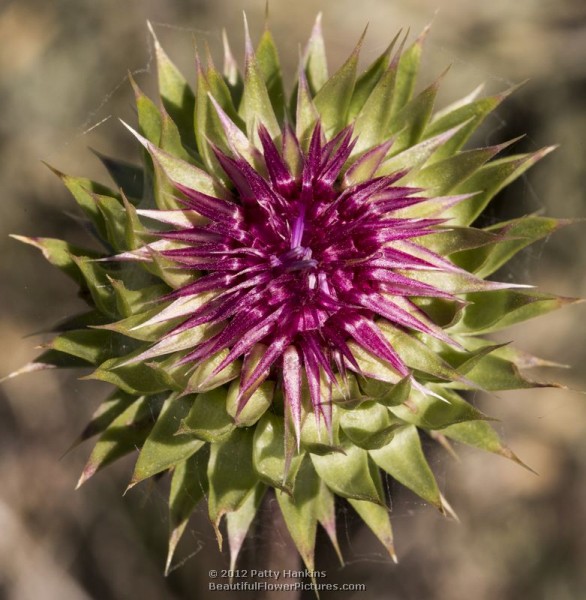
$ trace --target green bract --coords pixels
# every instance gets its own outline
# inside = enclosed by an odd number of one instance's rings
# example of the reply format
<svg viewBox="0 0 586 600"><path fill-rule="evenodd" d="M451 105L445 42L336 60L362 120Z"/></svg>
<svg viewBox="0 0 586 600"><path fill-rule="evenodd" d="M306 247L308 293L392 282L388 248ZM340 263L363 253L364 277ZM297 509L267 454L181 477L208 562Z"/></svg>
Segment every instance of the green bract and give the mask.
<svg viewBox="0 0 586 600"><path fill-rule="evenodd" d="M494 196L552 149L496 157L509 144L462 150L470 136L511 91L483 98L474 93L438 112L433 108L440 81L414 92L425 33L405 49L401 35L363 72L358 67L361 41L337 72L329 73L318 19L307 45L292 94L286 95L275 43L268 28L254 51L247 32L244 73L240 72L225 41L225 66L221 73L208 56L205 68L198 56L195 93L155 39L160 102L152 102L132 80L138 114L137 137L144 149L141 167L100 156L114 183L114 190L87 179L58 173L103 243L103 252L87 251L56 239L15 237L40 249L45 257L78 284L89 311L58 325L56 336L37 359L19 372L56 367L92 367L89 377L111 383L115 389L96 412L77 441L98 437L78 485L108 464L140 448L130 486L167 471L171 475L169 564L192 511L205 496L211 522L221 543L224 516L233 565L265 491L273 488L290 533L308 569L313 570L316 527L323 526L337 550L334 497L346 499L394 558L393 538L383 477L390 476L444 513L450 512L422 450L421 431L447 446L451 439L519 461L502 442L485 415L466 400L466 390L505 390L549 385L528 380L519 369L548 364L509 346L491 343L484 335L556 309L573 300L485 280L523 248L553 232L566 222L532 215L480 229L473 224ZM396 352L396 363L382 358L352 332L336 342L350 353L334 368L320 359L319 350L279 350L279 360L294 360L288 368L297 374L301 353L305 367L298 403L283 383L277 363L264 363L276 342L262 336L241 356L230 357L236 342L192 362L188 356L217 335L222 325L213 321L173 331L191 317L217 302L222 290L214 287L190 296L181 292L210 272L211 266L198 269L174 259L185 247L173 231L202 231L214 218L185 204L190 192L230 214L230 203L238 205L237 181L226 166L230 157L268 182L277 163L285 165L292 190L300 183L304 166L329 146L331 155L348 150L327 193L337 194L389 175L393 185L417 190L419 201L394 210L394 217L427 228L410 246L409 263L391 270L409 293L390 296L398 320L375 315L371 322L381 336L376 342ZM293 244L286 272L314 270L316 261L300 243ZM280 157L269 159L270 142L279 148ZM353 144L336 137L350 131ZM223 322L238 318L238 305Z"/></svg>

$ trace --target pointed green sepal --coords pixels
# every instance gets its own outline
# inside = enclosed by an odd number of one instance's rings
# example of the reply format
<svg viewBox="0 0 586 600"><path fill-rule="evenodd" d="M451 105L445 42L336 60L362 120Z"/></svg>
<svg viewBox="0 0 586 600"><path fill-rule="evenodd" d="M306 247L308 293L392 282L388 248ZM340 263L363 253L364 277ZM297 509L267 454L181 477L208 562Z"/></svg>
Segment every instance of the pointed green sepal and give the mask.
<svg viewBox="0 0 586 600"><path fill-rule="evenodd" d="M111 423L127 409L131 404L140 400L140 397L126 393L121 390L116 390L105 400L100 404L83 430L74 440L64 454L68 453L73 449L88 439L96 435L103 433Z"/></svg>
<svg viewBox="0 0 586 600"><path fill-rule="evenodd" d="M92 149L93 153L98 157L107 170L111 178L118 188L122 190L128 198L134 199L136 204L143 197L144 189L144 171L142 167L117 159L107 156L97 151Z"/></svg>
<svg viewBox="0 0 586 600"><path fill-rule="evenodd" d="M283 418L272 413L266 413L254 429L253 460L254 469L260 479L270 485L287 493L291 494L294 488L295 480L301 464L304 454L294 454L287 466L284 440L285 434Z"/></svg>
<svg viewBox="0 0 586 600"><path fill-rule="evenodd" d="M78 488L89 479L98 471L141 446L144 442L151 430L162 405L162 397L144 396L129 406L111 422L101 435L92 452L85 466L76 488Z"/></svg>
<svg viewBox="0 0 586 600"><path fill-rule="evenodd" d="M210 442L220 442L227 439L231 435L235 428L234 424L230 416L226 411L225 404L226 391L222 388L216 388L216 389L203 393L197 395L189 413L181 423L178 433L183 434L190 434L200 439Z"/></svg>
<svg viewBox="0 0 586 600"><path fill-rule="evenodd" d="M288 530L308 570L313 571L315 566L314 559L316 533L317 529L320 482L309 457L305 457L300 467L295 486L293 496L278 490L275 493Z"/></svg>
<svg viewBox="0 0 586 600"><path fill-rule="evenodd" d="M573 303L580 302L580 299L562 297L533 291L503 290L486 291L488 292L469 293L465 297L469 303L463 310L462 318L448 331L456 333L465 333L481 334L493 332L515 324L547 313Z"/></svg>
<svg viewBox="0 0 586 600"><path fill-rule="evenodd" d="M326 532L333 546L342 567L344 562L338 541L336 526L335 496L321 480L316 505L316 515L320 524Z"/></svg>
<svg viewBox="0 0 586 600"><path fill-rule="evenodd" d="M361 518L380 541L386 549L394 563L398 562L394 546L393 535L389 513L389 511L386 507L376 503L362 500L348 499L348 501Z"/></svg>
<svg viewBox="0 0 586 600"><path fill-rule="evenodd" d="M157 68L159 93L164 107L176 124L183 137L184 143L190 147L195 148L193 120L195 98L193 92L183 76L169 58L161 46L151 25L148 23L149 29L153 39Z"/></svg>
<svg viewBox="0 0 586 600"><path fill-rule="evenodd" d="M203 448L186 460L177 465L174 470L171 482L169 498L169 544L165 572L166 576L170 573L172 560L177 546L185 530L190 516L198 504L208 492L207 468L209 456L209 446L204 446Z"/></svg>
<svg viewBox="0 0 586 600"><path fill-rule="evenodd" d="M439 432L452 440L510 459L521 466L533 472L531 468L521 461L502 441L492 425L483 421L472 421L453 425Z"/></svg>
<svg viewBox="0 0 586 600"><path fill-rule="evenodd" d="M389 445L382 448L369 451L370 455L377 465L400 483L431 504L443 511L443 506L439 489L436 481L422 450L421 443L417 429L414 425L407 425L397 430Z"/></svg>
<svg viewBox="0 0 586 600"><path fill-rule="evenodd" d="M285 116L285 107L286 103L284 87L282 77L280 62L277 49L272 35L269 29L265 28L259 43L256 49L256 58L259 70L264 80L269 98L278 122L283 123Z"/></svg>
<svg viewBox="0 0 586 600"><path fill-rule="evenodd" d="M331 137L343 128L347 123L347 117L354 88L359 54L364 36L363 34L353 52L340 69L327 80L314 97L314 104L320 116L321 124L327 137Z"/></svg>
<svg viewBox="0 0 586 600"><path fill-rule="evenodd" d="M62 240L52 238L30 237L11 234L11 238L21 242L35 247L39 249L47 261L59 269L79 284L85 286L85 279L78 267L73 257L75 256L80 257L96 258L100 255L94 251L77 248Z"/></svg>
<svg viewBox="0 0 586 600"><path fill-rule="evenodd" d="M469 226L481 213L497 193L511 183L539 161L553 151L556 147L552 146L544 148L533 153L509 156L492 161L482 166L464 181L462 180L451 192L456 193L475 193L475 197L447 212L446 216L450 218L450 224ZM442 163L438 162L428 168L431 169ZM460 156L464 153L455 156Z"/></svg>
<svg viewBox="0 0 586 600"><path fill-rule="evenodd" d="M571 221L537 216L526 216L486 228L486 232L495 235L496 240L494 244L487 245L453 254L451 258L458 266L475 273L478 277L486 278L506 263L521 250L537 241L550 235L562 227L571 223Z"/></svg>
<svg viewBox="0 0 586 600"><path fill-rule="evenodd" d="M246 130L249 138L255 140L255 145L260 146L258 139L258 133L256 129L259 124L263 124L274 139L280 134L280 127L264 80L262 71L252 46L247 23L245 17L245 63L244 86L242 100L238 110L239 114L246 123Z"/></svg>
<svg viewBox="0 0 586 600"><path fill-rule="evenodd" d="M392 419L387 409L383 405L376 402L364 402L358 406L349 410L341 411L340 425L344 432L351 442L360 448L368 450L382 447L389 443L396 429L400 424ZM395 389L397 386L392 386L391 389Z"/></svg>
<svg viewBox="0 0 586 600"><path fill-rule="evenodd" d="M444 144L433 157L433 161L443 159L456 153L466 142L479 127L489 114L495 110L501 103L520 86L516 85L505 91L493 96L476 99L476 94L481 88L477 89L472 95L457 102L441 111L438 111L425 132L425 138L432 137L457 126L461 126L457 134Z"/></svg>
<svg viewBox="0 0 586 600"><path fill-rule="evenodd" d="M228 538L230 554L230 570L234 571L236 567L238 557L246 537L267 489L265 485L259 483L247 497L241 506L236 510L228 513L226 517L226 526Z"/></svg>
<svg viewBox="0 0 586 600"><path fill-rule="evenodd" d="M212 443L208 468L209 493L208 502L209 517L214 527L219 546L222 547L222 537L219 528L221 518L227 513L239 510L249 494L254 493L254 489L258 481L253 468L252 453L253 431L249 429L235 429L227 440Z"/></svg>
<svg viewBox="0 0 586 600"><path fill-rule="evenodd" d="M347 498L351 498L384 504L384 500L380 497L380 491L376 482L378 475L377 469L369 458L368 452L351 443L343 444L343 452L334 452L323 455L310 454L312 462L318 475L335 494Z"/></svg>
<svg viewBox="0 0 586 600"><path fill-rule="evenodd" d="M304 51L303 61L307 79L313 96L324 86L328 79L328 70L326 52L321 23L322 17L320 12L316 18L311 34Z"/></svg>
<svg viewBox="0 0 586 600"><path fill-rule="evenodd" d="M421 429L432 430L442 429L452 424L474 420L484 420L488 418L484 414L467 402L458 394L452 390L439 386L428 385L431 392L438 396L424 394L416 390L412 390L409 400L405 405L391 407L391 412L401 421L415 425Z"/></svg>
<svg viewBox="0 0 586 600"><path fill-rule="evenodd" d="M204 442L189 435L176 435L182 420L186 417L192 407L194 398L187 396L178 397L172 394L166 401L161 412L151 432L143 444L136 463L129 487L131 487L148 478L181 463L203 447Z"/></svg>

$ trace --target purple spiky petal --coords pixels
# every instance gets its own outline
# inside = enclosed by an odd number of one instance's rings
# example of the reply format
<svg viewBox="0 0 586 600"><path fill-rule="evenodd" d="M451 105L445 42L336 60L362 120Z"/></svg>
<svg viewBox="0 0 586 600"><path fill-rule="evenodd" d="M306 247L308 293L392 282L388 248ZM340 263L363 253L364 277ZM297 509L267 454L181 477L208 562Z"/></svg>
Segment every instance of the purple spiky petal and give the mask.
<svg viewBox="0 0 586 600"><path fill-rule="evenodd" d="M460 201L461 197L439 199L416 196L421 190L401 184L405 171L350 184L354 172L373 159L372 174L391 144L385 144L354 164L345 179L342 175L355 144L350 126L327 141L318 121L313 130L307 152L301 154L301 173L295 177L265 126L259 128L264 174L259 172L233 148L232 156L214 147L215 156L233 185L233 201L214 197L177 184L185 208L205 218L203 222L192 218L189 225L170 212L159 219L174 229L158 233L159 238L175 245L159 252L183 268L204 272L198 279L176 290L164 299L174 301L145 326L180 317L184 319L147 353L149 357L177 351L179 342L185 354L179 363L197 365L224 350L225 356L209 377L216 375L237 358L247 360L258 343L267 348L256 366L241 379L239 411L260 379L272 373L283 389L286 408L299 442L303 379L307 382L310 402L316 417L330 424L331 406L327 398L338 373L344 380L346 369L360 370L347 342L352 341L388 365L402 378L411 374L406 364L375 322L381 317L402 329L428 335L451 346L460 347L409 300L416 296L458 301L455 295L409 276L409 272L438 271L462 273L454 264L417 244L417 239L435 233L445 222L434 207ZM217 325L217 331L189 346L188 331L207 325ZM408 216L410 207L430 205L426 218ZM301 147L289 129L289 143ZM212 296L198 303L199 296L204 293ZM228 117L220 113L229 129Z"/></svg>

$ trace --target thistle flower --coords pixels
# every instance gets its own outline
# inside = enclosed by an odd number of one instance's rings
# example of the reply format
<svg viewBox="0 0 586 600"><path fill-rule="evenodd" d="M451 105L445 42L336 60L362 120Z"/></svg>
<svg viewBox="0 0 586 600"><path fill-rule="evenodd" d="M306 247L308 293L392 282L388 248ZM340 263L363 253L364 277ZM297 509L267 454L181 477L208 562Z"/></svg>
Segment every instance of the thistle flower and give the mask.
<svg viewBox="0 0 586 600"><path fill-rule="evenodd" d="M195 94L155 40L161 103L157 107L134 83L139 133L128 127L145 149L141 168L100 156L119 190L59 173L103 244L103 252L90 252L56 239L22 238L78 283L90 310L55 327L57 334L40 357L17 373L46 368L95 366L88 377L112 383L116 389L94 415L76 443L99 436L78 485L121 456L140 448L131 484L170 471L170 561L191 512L203 497L221 545L221 518L225 517L233 566L265 490L273 488L288 529L308 569L313 570L316 526L321 523L337 550L334 496L346 499L394 558L393 538L382 476L387 474L445 513L451 513L422 451L420 430L447 447L451 439L519 461L499 438L486 416L466 400L466 390L500 390L554 385L529 381L518 369L549 364L508 345L490 343L485 334L563 306L570 300L487 279L523 247L559 229L563 221L531 215L482 229L472 225L497 192L552 150L494 158L509 144L460 150L484 119L512 90L482 98L479 90L437 113L433 108L441 77L417 95L413 94L425 32L404 51L405 39L398 35L380 57L358 76L360 41L345 63L329 77L319 17L303 54L292 98L287 102L276 47L268 28L255 51L246 30L245 67L241 76L224 35L225 65L222 73L196 56L197 85Z"/></svg>

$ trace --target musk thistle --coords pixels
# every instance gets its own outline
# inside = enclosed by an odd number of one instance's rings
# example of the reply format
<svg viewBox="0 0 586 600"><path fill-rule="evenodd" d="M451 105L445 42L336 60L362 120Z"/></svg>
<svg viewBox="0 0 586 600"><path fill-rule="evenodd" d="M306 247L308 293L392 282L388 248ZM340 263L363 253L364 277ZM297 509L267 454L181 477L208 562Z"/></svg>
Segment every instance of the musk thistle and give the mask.
<svg viewBox="0 0 586 600"><path fill-rule="evenodd" d="M245 65L241 75L224 35L224 71L197 57L195 94L155 39L160 103L155 105L132 80L138 113L138 132L126 125L145 149L141 167L100 156L116 185L114 190L89 180L58 174L83 210L104 250L91 252L57 239L18 237L41 250L47 259L77 282L89 311L60 324L43 354L19 372L58 367L95 367L86 378L110 382L115 389L99 408L77 441L99 436L78 484L122 456L139 449L131 485L170 472L170 542L168 566L191 513L203 497L221 545L224 515L233 565L265 491L273 487L288 529L308 569L313 571L316 524L323 526L337 550L334 497L346 499L394 558L392 530L382 478L388 475L443 512L450 513L421 447L422 432L446 446L453 440L518 460L499 438L486 416L466 400L466 390L501 390L544 386L525 377L519 369L547 364L509 345L491 343L484 335L557 308L569 300L488 279L518 251L560 227L561 220L531 215L479 229L474 223L496 193L548 153L551 148L494 158L511 143L462 151L469 137L511 91L481 98L480 89L438 112L433 108L441 78L418 93L414 92L425 33L405 49L405 36L398 35L380 57L359 74L360 41L342 67L329 76L319 17L302 57L293 93L286 97L276 47L267 28L255 50L246 30Z"/></svg>

